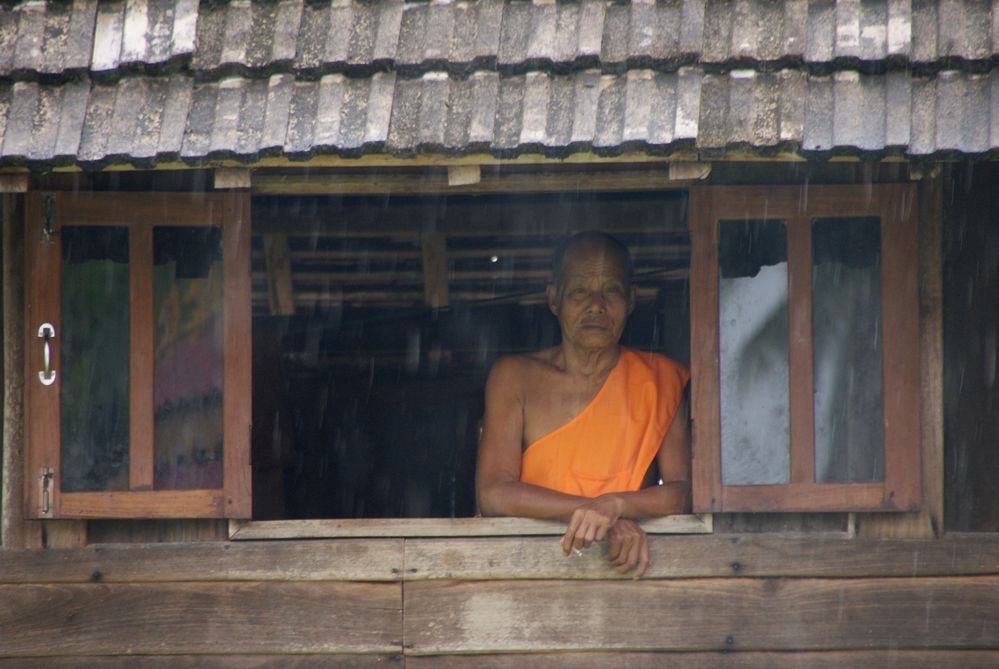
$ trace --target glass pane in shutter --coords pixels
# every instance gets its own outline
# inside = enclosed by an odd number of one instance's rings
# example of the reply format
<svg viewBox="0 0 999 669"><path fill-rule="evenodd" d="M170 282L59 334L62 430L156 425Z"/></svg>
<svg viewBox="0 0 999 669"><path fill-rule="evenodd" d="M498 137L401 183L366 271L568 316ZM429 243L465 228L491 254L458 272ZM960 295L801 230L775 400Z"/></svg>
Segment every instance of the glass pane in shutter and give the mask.
<svg viewBox="0 0 999 669"><path fill-rule="evenodd" d="M778 220L722 220L719 225L719 314L721 449L722 482L727 485L779 484L789 481L790 443L789 434L787 230L785 222Z"/></svg>
<svg viewBox="0 0 999 669"><path fill-rule="evenodd" d="M813 364L815 475L817 482L873 482L883 480L883 409L881 306L881 255L879 218L817 218L812 225Z"/></svg>
<svg viewBox="0 0 999 669"><path fill-rule="evenodd" d="M61 416L61 490L67 492L116 491L128 489L129 461L129 266L128 231L125 227L103 226L63 226L59 234L62 254L60 273L60 332L55 333L60 345L60 356L56 370L59 375Z"/></svg>
<svg viewBox="0 0 999 669"><path fill-rule="evenodd" d="M211 227L156 227L153 232L154 403L154 484L157 489L221 488L223 481L223 270L221 229Z"/></svg>

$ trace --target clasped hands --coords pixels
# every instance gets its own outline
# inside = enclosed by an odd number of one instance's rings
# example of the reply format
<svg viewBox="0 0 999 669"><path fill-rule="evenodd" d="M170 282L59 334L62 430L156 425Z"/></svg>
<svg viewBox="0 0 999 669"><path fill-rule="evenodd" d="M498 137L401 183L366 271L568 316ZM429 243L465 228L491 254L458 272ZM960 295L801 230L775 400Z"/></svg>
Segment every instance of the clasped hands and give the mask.
<svg viewBox="0 0 999 669"><path fill-rule="evenodd" d="M589 547L593 542L608 538L608 552L606 558L615 568L617 572L623 574L634 568L633 579L641 578L649 565L649 553L647 535L634 521L620 517L623 505L622 500L612 494L599 496L582 504L573 511L566 531L561 541L563 551L566 556L574 549L578 550Z"/></svg>

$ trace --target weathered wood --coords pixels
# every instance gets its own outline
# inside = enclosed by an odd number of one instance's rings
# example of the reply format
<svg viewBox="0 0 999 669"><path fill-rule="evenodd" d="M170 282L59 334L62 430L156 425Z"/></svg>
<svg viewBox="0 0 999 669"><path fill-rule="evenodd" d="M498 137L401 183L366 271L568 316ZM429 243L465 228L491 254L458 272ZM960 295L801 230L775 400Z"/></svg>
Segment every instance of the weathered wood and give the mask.
<svg viewBox="0 0 999 669"><path fill-rule="evenodd" d="M38 521L25 521L24 478L24 251L24 211L21 198L11 195L2 195L0 199L3 230L3 275L2 280L3 302L3 360L4 378L2 464L2 498L0 502L0 544L5 548L28 548L41 546L41 527Z"/></svg>
<svg viewBox="0 0 999 669"><path fill-rule="evenodd" d="M710 162L684 161L673 161L668 164L668 173L670 181L679 181L702 180L706 179L711 173L712 166Z"/></svg>
<svg viewBox="0 0 999 669"><path fill-rule="evenodd" d="M454 165L447 168L448 185L453 187L476 184L481 181L481 165Z"/></svg>
<svg viewBox="0 0 999 669"><path fill-rule="evenodd" d="M223 369L224 379L223 416L224 432L223 471L225 494L225 504L221 517L247 519L252 516L252 475L250 457L251 446L250 433L252 414L252 317L250 263L251 236L250 231L250 194L245 191L224 195L224 235L223 318L224 338Z"/></svg>
<svg viewBox="0 0 999 669"><path fill-rule="evenodd" d="M29 183L29 176L27 172L24 173L0 173L0 194L17 193L23 193L28 191Z"/></svg>
<svg viewBox="0 0 999 669"><path fill-rule="evenodd" d="M271 315L291 315L295 313L295 298L292 280L291 266L287 235L283 234L263 234L263 250L268 291L268 299Z"/></svg>
<svg viewBox="0 0 999 669"><path fill-rule="evenodd" d="M390 583L294 582L258 582L254 583L213 583L10 585L0 586L0 655L68 655L169 654L401 652L401 584Z"/></svg>
<svg viewBox="0 0 999 669"><path fill-rule="evenodd" d="M789 535L772 534L735 537L709 536L650 536L649 541L651 563L646 578L779 577L895 577L964 576L999 574L999 538L985 535L935 540L852 540L843 535ZM618 578L604 562L605 546L592 547L579 556L564 557L555 537L407 539L405 545L405 579L599 579Z"/></svg>
<svg viewBox="0 0 999 669"><path fill-rule="evenodd" d="M675 651L968 649L995 648L999 643L999 576L970 579L720 579L635 582L579 581L570 588L560 581L455 582L449 581L417 581L407 584L404 606L404 634L413 654L585 650L671 650Z"/></svg>
<svg viewBox="0 0 999 669"><path fill-rule="evenodd" d="M521 518L403 518L399 519L338 519L271 521L251 521L240 525L230 538L240 540L369 537L444 537L562 535L566 529L562 522ZM710 516L678 515L644 521L639 524L649 533L685 534L711 532Z"/></svg>
<svg viewBox="0 0 999 669"><path fill-rule="evenodd" d="M273 669L277 667L284 669L361 669L398 667L403 666L402 655L338 654L283 654L282 655L146 655L67 657L25 658L0 658L0 669L78 669L82 666L92 669Z"/></svg>
<svg viewBox="0 0 999 669"><path fill-rule="evenodd" d="M154 256L153 227L150 221L137 221L128 229L129 257L129 325L128 378L141 381L129 383L129 489L135 491L151 491L154 484L154 412L155 336L156 329L153 310L153 262Z"/></svg>
<svg viewBox="0 0 999 669"><path fill-rule="evenodd" d="M399 580L403 565L403 541L399 539L374 539L300 542L177 543L94 546L69 550L34 551L30 550L0 551L0 583L110 583L196 581L392 581Z"/></svg>
<svg viewBox="0 0 999 669"><path fill-rule="evenodd" d="M78 520L47 520L42 522L43 537L42 542L44 547L54 549L74 548L85 546L87 542L87 526L86 521Z"/></svg>
<svg viewBox="0 0 999 669"><path fill-rule="evenodd" d="M435 232L428 232L421 235L421 258L424 281L424 298L427 306L434 309L447 307L449 303L448 290L448 267L446 241L446 235Z"/></svg>
<svg viewBox="0 0 999 669"><path fill-rule="evenodd" d="M880 651L758 652L614 653L599 652L583 653L564 652L560 653L428 656L411 656L406 659L406 669L520 669L526 666L538 669L585 669L611 667L626 667L633 669L842 669L938 669L945 667L968 669L993 669L999 665L999 651L910 651L886 650Z"/></svg>
<svg viewBox="0 0 999 669"><path fill-rule="evenodd" d="M667 170L657 167L653 169L580 172L555 171L545 172L505 172L489 171L482 174L479 182L450 186L447 172L414 172L410 174L378 174L376 178L369 174L347 173L314 173L278 174L259 172L253 176L253 193L262 195L389 194L407 195L453 193L555 192L585 190L622 191L678 188L677 184L671 181Z"/></svg>
<svg viewBox="0 0 999 669"><path fill-rule="evenodd" d="M858 517L857 530L859 535L869 537L937 537L943 529L944 502L943 331L943 275L942 262L943 244L942 179L928 177L919 183L918 243L919 283L920 418L919 433L922 468L922 503L918 512L909 514L865 514Z"/></svg>
<svg viewBox="0 0 999 669"><path fill-rule="evenodd" d="M247 168L222 168L215 169L213 174L214 178L213 182L214 188L218 190L229 189L249 189L252 185L252 179L251 170Z"/></svg>
<svg viewBox="0 0 999 669"><path fill-rule="evenodd" d="M111 543L159 543L220 541L228 538L228 521L213 519L175 519L161 520L139 519L99 519L88 521L88 542L92 544Z"/></svg>

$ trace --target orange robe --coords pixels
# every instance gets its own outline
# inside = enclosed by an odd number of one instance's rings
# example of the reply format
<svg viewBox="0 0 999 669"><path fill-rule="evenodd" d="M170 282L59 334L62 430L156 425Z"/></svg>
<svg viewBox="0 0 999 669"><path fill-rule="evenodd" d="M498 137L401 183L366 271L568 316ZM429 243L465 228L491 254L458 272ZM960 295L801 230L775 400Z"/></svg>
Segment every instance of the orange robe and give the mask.
<svg viewBox="0 0 999 669"><path fill-rule="evenodd" d="M595 397L576 417L528 446L522 456L520 481L571 494L592 497L607 493L638 491L681 402L683 390L690 375L685 367L661 355L636 351L622 347L619 359Z"/></svg>

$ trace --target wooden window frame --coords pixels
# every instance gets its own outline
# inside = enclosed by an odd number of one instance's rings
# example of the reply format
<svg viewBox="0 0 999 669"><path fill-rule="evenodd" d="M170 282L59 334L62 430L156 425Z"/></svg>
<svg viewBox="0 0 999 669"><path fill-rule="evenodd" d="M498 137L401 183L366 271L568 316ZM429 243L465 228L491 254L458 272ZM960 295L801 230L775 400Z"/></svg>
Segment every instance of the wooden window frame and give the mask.
<svg viewBox="0 0 999 669"><path fill-rule="evenodd" d="M691 267L692 410L694 425L692 486L695 512L916 511L920 503L920 373L917 208L916 187L911 184L879 184L852 186L695 186L690 189ZM860 216L878 216L881 221L882 362L884 421L884 481L871 483L818 483L814 482L811 275L811 219ZM788 231L788 299L790 454L789 484L725 485L721 477L720 367L718 293L718 222L722 219L758 219L762 218L786 220Z"/></svg>
<svg viewBox="0 0 999 669"><path fill-rule="evenodd" d="M251 513L250 430L251 338L249 193L150 193L32 192L26 196L25 285L25 515L29 518L249 518ZM129 489L124 491L60 492L60 377L49 387L39 383L37 372L44 351L37 333L40 322L51 322L57 331L52 343L52 358L58 367L61 329L59 296L61 253L58 234L63 225L115 225L129 228L129 349ZM153 490L153 395L152 231L154 226L213 226L223 228L224 277L223 282L223 487L217 489ZM53 471L44 508L42 474L47 467ZM51 228L46 231L46 210Z"/></svg>

